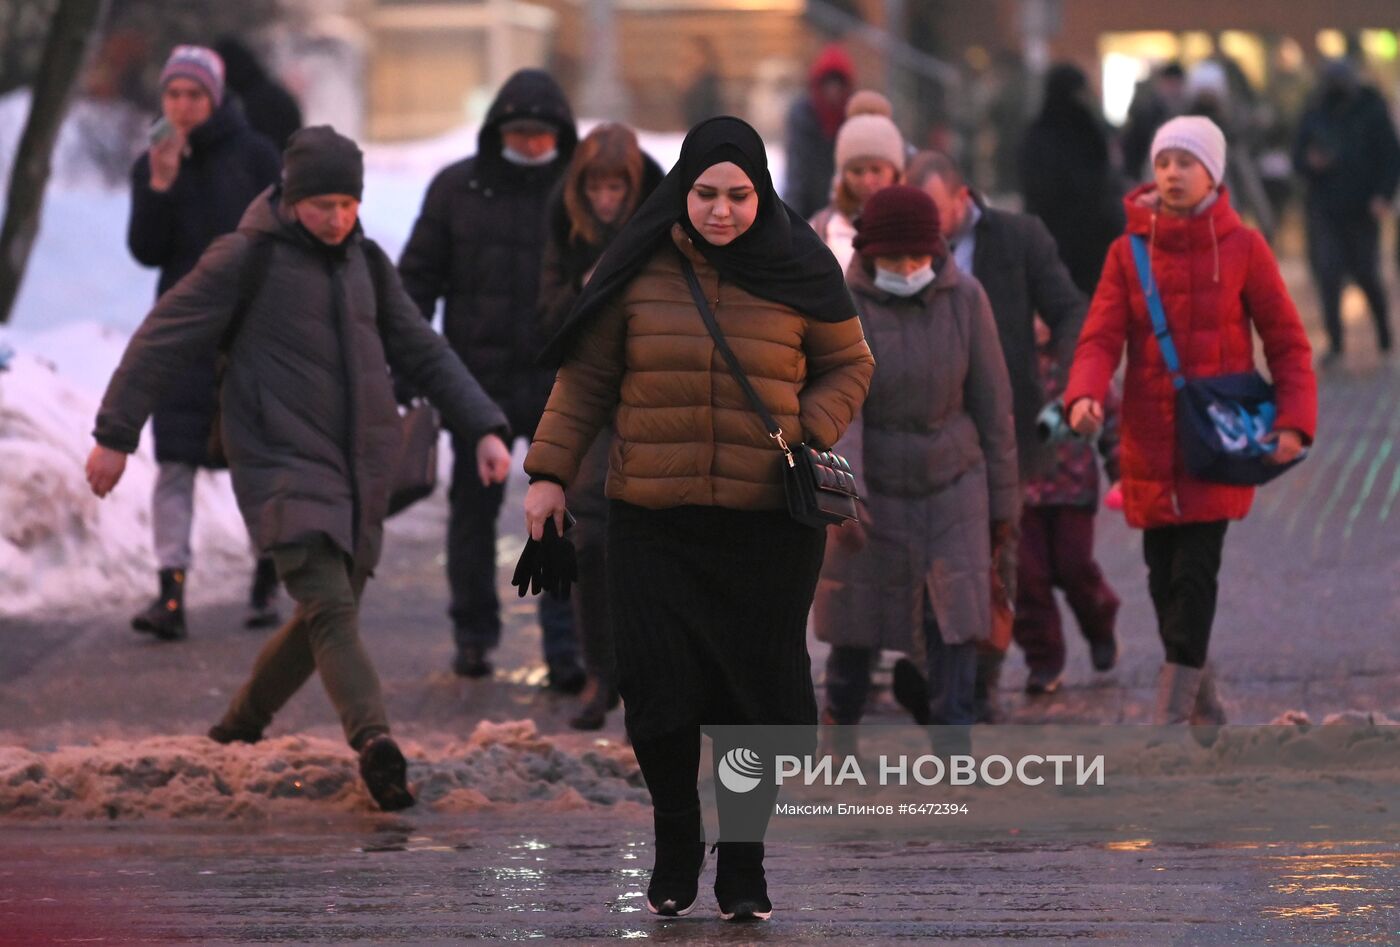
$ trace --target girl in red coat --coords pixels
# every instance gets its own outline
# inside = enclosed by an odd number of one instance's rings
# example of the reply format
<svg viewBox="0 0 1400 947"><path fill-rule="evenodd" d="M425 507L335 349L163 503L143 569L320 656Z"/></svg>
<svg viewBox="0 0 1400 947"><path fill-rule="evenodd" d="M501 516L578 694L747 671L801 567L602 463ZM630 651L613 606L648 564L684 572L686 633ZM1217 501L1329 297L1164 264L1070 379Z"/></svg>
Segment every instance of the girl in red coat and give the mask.
<svg viewBox="0 0 1400 947"><path fill-rule="evenodd" d="M1222 131L1208 119L1190 115L1166 122L1154 137L1151 153L1155 180L1126 196L1127 232L1113 243L1078 345L1065 396L1072 426L1081 434L1094 435L1103 423L1102 402L1126 345L1127 359L1122 407L1122 486L1127 521L1143 531L1149 586L1165 651L1153 722L1224 723L1224 717L1206 661L1226 526L1249 512L1253 488L1201 481L1187 473L1176 446L1174 387L1152 328L1129 237L1138 234L1149 242L1151 271L1187 379L1250 371L1253 367L1252 327L1259 333L1277 395L1274 462L1290 462L1313 438L1316 416L1316 385L1309 342L1265 238L1240 222L1222 185L1227 149Z"/></svg>

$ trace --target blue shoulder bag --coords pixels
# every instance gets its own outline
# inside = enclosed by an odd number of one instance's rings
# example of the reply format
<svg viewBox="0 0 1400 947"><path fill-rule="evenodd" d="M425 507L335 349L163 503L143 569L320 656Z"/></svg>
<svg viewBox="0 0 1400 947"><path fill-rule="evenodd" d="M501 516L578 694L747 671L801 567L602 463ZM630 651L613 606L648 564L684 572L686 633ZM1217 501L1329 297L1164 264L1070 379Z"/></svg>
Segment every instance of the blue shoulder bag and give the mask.
<svg viewBox="0 0 1400 947"><path fill-rule="evenodd" d="M1306 451L1289 464L1272 464L1265 459L1277 446L1262 440L1273 428L1277 413L1274 388L1256 371L1187 380L1181 372L1179 358L1167 324L1166 315L1152 275L1147 242L1139 235L1130 236L1138 277L1145 296L1154 334L1176 390L1176 440L1187 470L1201 480L1236 485L1258 485L1268 482L1304 459Z"/></svg>

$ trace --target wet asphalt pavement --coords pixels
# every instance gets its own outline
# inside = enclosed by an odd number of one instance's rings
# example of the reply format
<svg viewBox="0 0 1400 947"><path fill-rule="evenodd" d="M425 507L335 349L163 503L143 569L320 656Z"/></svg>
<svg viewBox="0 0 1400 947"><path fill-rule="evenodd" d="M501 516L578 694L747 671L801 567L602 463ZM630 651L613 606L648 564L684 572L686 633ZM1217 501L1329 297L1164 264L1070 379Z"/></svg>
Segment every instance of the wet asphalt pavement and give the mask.
<svg viewBox="0 0 1400 947"><path fill-rule="evenodd" d="M1092 941L1116 944L1392 944L1400 940L1400 855L1393 844L1336 842L1241 845L1157 846L1145 840L1004 840L973 844L934 841L773 846L767 868L776 914L771 922L735 925L716 917L708 864L695 914L667 921L648 915L643 901L650 856L647 819L635 811L620 818L604 813L536 821L522 814L447 820L369 816L321 823L249 826L76 826L0 833L0 944L443 944L472 939L594 941L629 938L689 944L934 941L981 943Z"/></svg>

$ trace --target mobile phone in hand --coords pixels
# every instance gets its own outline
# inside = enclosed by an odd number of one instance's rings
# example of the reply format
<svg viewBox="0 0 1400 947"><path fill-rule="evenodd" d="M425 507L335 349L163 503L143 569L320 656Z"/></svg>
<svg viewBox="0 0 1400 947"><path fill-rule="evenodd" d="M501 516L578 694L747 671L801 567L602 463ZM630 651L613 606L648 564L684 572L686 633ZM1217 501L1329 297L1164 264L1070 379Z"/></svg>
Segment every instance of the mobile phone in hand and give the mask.
<svg viewBox="0 0 1400 947"><path fill-rule="evenodd" d="M174 126L162 115L151 127L149 133L149 144L154 147L169 138L174 132Z"/></svg>

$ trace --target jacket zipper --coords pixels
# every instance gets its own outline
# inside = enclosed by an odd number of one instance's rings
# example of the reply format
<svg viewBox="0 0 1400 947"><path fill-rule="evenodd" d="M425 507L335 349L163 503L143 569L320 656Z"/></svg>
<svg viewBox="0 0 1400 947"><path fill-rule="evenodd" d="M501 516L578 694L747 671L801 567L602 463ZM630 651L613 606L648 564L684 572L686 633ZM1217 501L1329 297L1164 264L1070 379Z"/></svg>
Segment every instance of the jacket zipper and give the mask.
<svg viewBox="0 0 1400 947"><path fill-rule="evenodd" d="M331 293L333 309L332 319L340 349L340 361L346 384L346 440L343 448L346 453L347 471L352 503L352 557L357 555L361 531L361 498L356 467L357 449L357 420L355 380L347 338L349 331L349 319L348 302L341 277L348 269L348 263L331 260L328 266L331 283Z"/></svg>

